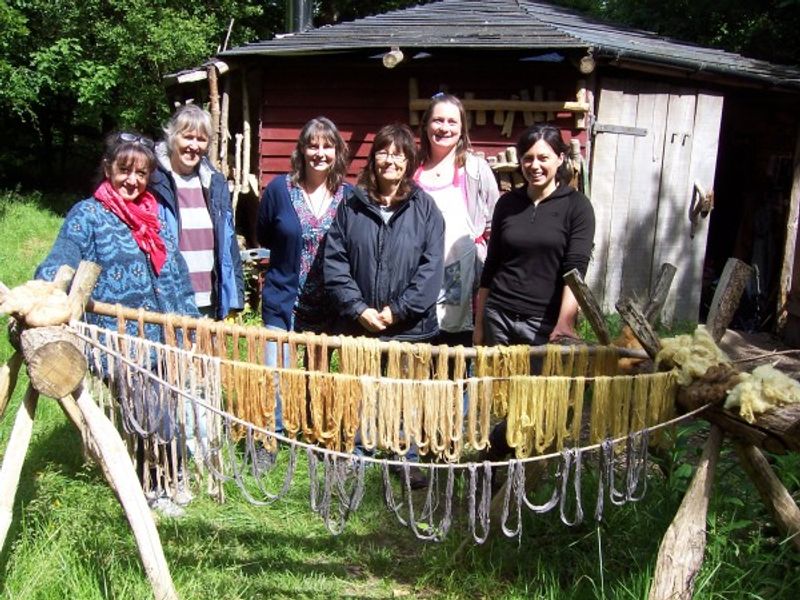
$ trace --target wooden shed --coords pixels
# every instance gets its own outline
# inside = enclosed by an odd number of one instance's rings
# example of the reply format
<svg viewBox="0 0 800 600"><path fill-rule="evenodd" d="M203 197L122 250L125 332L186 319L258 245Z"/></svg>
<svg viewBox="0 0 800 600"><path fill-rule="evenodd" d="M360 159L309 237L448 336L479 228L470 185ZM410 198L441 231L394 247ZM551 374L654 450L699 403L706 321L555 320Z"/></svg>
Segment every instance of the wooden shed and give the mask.
<svg viewBox="0 0 800 600"><path fill-rule="evenodd" d="M746 316L754 327L770 327L788 312L800 316L800 267L795 268L798 209L800 202L800 123L796 109L800 98L800 71L591 19L577 12L532 0L445 0L358 20L280 36L224 51L202 68L170 76L167 87L174 100L209 101L221 117L219 149L239 204L239 222L250 239L258 188L286 169L299 130L308 119L322 113L335 121L351 147L351 177L361 169L376 129L391 121L415 125L430 96L444 89L465 99L474 148L492 158L505 150L529 124L543 120L559 125L566 140L577 139L589 171L587 191L598 215L595 248L587 279L606 310L611 311L621 294L647 295L662 262L671 262L679 269L663 314L668 321L702 319L702 306L729 255L757 264L759 276L748 296L754 307Z"/></svg>

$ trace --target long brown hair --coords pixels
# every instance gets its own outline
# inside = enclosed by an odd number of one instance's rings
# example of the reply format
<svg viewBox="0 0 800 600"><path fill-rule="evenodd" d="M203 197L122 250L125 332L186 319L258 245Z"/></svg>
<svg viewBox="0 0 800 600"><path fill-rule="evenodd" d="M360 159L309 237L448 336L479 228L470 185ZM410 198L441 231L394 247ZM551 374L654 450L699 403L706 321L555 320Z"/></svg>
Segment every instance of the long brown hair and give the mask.
<svg viewBox="0 0 800 600"><path fill-rule="evenodd" d="M305 150L315 138L320 138L332 144L335 149L335 157L334 162L326 178L326 186L331 193L335 193L341 185L345 177L349 158L349 150L334 123L329 119L323 116L318 116L308 121L304 126L298 138L296 146L291 155L291 179L296 186L305 181L306 174L305 169Z"/></svg>
<svg viewBox="0 0 800 600"><path fill-rule="evenodd" d="M471 149L465 110L463 104L460 99L453 95L443 92L439 92L432 97L428 106L422 117L419 131L420 145L419 162L424 165L431 157L431 145L427 133L427 128L434 108L438 105L444 103L450 103L458 108L461 122L461 133L456 148L455 163L457 167L461 167L465 165L467 152Z"/></svg>
<svg viewBox="0 0 800 600"><path fill-rule="evenodd" d="M372 198L377 200L379 187L377 182L375 154L379 151L387 149L393 145L406 156L406 168L403 179L396 192L396 199L402 200L410 193L414 186L413 181L413 175L417 167L417 157L416 146L413 133L408 126L398 123L394 123L382 127L376 134L368 156L366 165L359 175L358 184L365 189Z"/></svg>

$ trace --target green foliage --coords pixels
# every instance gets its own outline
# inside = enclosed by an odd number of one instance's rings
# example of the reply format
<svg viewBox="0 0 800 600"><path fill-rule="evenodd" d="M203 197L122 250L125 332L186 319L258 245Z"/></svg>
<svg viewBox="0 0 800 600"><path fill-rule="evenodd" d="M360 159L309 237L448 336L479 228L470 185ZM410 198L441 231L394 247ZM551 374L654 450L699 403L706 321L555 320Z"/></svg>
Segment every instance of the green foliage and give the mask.
<svg viewBox="0 0 800 600"><path fill-rule="evenodd" d="M800 27L800 0L765 0L758 2L741 0L554 0L559 4L587 12L604 19L655 32L659 34L703 45L719 48L772 62L793 65L800 65L800 47L795 43L796 33Z"/></svg>

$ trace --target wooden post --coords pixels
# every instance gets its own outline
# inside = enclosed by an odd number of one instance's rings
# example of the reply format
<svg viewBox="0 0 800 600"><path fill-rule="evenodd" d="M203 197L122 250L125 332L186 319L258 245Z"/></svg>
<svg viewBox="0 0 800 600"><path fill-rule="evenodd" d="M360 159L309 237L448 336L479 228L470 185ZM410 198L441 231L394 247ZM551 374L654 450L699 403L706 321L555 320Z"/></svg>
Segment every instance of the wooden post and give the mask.
<svg viewBox="0 0 800 600"><path fill-rule="evenodd" d="M677 270L675 266L666 262L661 266L653 291L647 304L644 310L644 316L651 324L654 323L666 299L673 280Z"/></svg>
<svg viewBox="0 0 800 600"><path fill-rule="evenodd" d="M542 102L544 99L544 93L542 85L535 85L534 88L534 101L538 102ZM534 122L542 122L547 120L547 116L545 112L539 111L535 111L532 116Z"/></svg>
<svg viewBox="0 0 800 600"><path fill-rule="evenodd" d="M157 599L178 599L174 587L155 524L126 447L115 428L95 402L86 389L73 396L94 442L99 462L109 482L116 493L132 529L143 565Z"/></svg>
<svg viewBox="0 0 800 600"><path fill-rule="evenodd" d="M654 359L661 348L661 343L657 335L648 321L641 311L636 307L631 299L624 299L616 304L616 309L625 323L630 327L631 331L640 343L647 354Z"/></svg>
<svg viewBox="0 0 800 600"><path fill-rule="evenodd" d="M745 287L752 274L752 268L741 260L730 257L726 263L714 294L706 322L706 327L713 340L718 343L722 337L736 310Z"/></svg>
<svg viewBox="0 0 800 600"><path fill-rule="evenodd" d="M115 427L95 402L87 390L83 389L72 393L77 409L68 402L62 402L62 407L74 422L80 419L85 425L88 438L93 441L93 450L108 481L115 492L125 512L134 534L144 568L153 588L155 598L167 600L178 599L176 593L154 521L125 445ZM99 266L81 262L72 284L69 296L72 303L85 305L89 298L100 271Z"/></svg>
<svg viewBox="0 0 800 600"><path fill-rule="evenodd" d="M95 263L88 261L81 261L76 271L70 288L69 297L72 310L72 318L75 319L82 317L87 302L90 297L101 271L101 267Z"/></svg>
<svg viewBox="0 0 800 600"><path fill-rule="evenodd" d="M523 111L523 121L526 127L533 125L534 121L534 113L531 111ZM519 95L521 100L525 101L529 101L531 99L529 89L522 89ZM538 89L541 90L541 86L537 86ZM537 100L541 100L543 98L537 98Z"/></svg>
<svg viewBox="0 0 800 600"><path fill-rule="evenodd" d="M501 131L501 135L507 137L511 137L512 132L514 123L515 115L516 114L514 110L508 110L505 115L505 117ZM512 101L516 101L520 99L516 94L511 96Z"/></svg>
<svg viewBox="0 0 800 600"><path fill-rule="evenodd" d="M31 437L36 408L39 394L33 387L29 386L18 412L9 440L0 470L0 551L2 551L12 519L14 503L19 482L20 475Z"/></svg>
<svg viewBox="0 0 800 600"><path fill-rule="evenodd" d="M22 352L16 351L9 359L6 364L0 367L0 419L1 421L8 403L14 391L22 361Z"/></svg>
<svg viewBox="0 0 800 600"><path fill-rule="evenodd" d="M779 283L777 310L778 329L782 330L787 319L786 309L794 279L795 281L794 267L797 250L798 224L800 217L800 127L797 129L793 168L793 179L790 193L789 208L787 217L786 238L783 251L782 264Z"/></svg>
<svg viewBox="0 0 800 600"><path fill-rule="evenodd" d="M243 125L242 134L241 167L239 179L240 193L247 194L250 186L249 181L251 153L251 136L250 109L247 76L246 68L242 70L242 113ZM235 209L233 213L235 219Z"/></svg>
<svg viewBox="0 0 800 600"><path fill-rule="evenodd" d="M566 284L574 294L580 306L598 338L598 341L603 345L609 345L611 342L611 337L601 310L599 305L588 286L586 285L577 269L574 269L564 275L564 280Z"/></svg>
<svg viewBox="0 0 800 600"><path fill-rule="evenodd" d="M242 146L243 134L237 133L235 136L235 156L234 179L234 186L232 198L232 211L235 215L237 208L239 195L241 191L242 169Z"/></svg>
<svg viewBox="0 0 800 600"><path fill-rule="evenodd" d="M230 100L231 76L225 78L223 89L221 111L220 138L220 151L219 160L221 173L227 179L229 175L230 169L228 162L228 143L231 138L229 124Z"/></svg>
<svg viewBox="0 0 800 600"><path fill-rule="evenodd" d="M675 517L665 533L660 546L652 584L648 595L649 600L691 600L695 578L702 564L706 543L706 519L710 494L723 437L723 431L718 427L712 425L709 437L706 443L694 476Z"/></svg>
<svg viewBox="0 0 800 600"><path fill-rule="evenodd" d="M736 443L735 448L740 462L757 489L763 501L772 514L775 521L782 533L789 539L796 550L800 552L800 511L792 496L775 474L764 455L755 446Z"/></svg>
<svg viewBox="0 0 800 600"><path fill-rule="evenodd" d="M220 169L219 158L220 102L218 83L218 73L215 65L212 64L207 66L207 74L209 89L210 112L212 120L212 127L211 138L209 145L209 158L216 169Z"/></svg>

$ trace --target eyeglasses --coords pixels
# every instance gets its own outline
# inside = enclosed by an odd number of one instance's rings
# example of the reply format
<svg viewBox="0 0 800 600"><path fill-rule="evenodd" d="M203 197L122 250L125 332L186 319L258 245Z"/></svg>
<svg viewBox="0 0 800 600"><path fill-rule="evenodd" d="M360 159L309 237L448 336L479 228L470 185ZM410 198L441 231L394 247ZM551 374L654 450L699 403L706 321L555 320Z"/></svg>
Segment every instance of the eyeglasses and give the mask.
<svg viewBox="0 0 800 600"><path fill-rule="evenodd" d="M142 145L149 149L153 150L155 146L154 142L149 138L131 133L127 132L120 132L117 137L117 142L137 143Z"/></svg>
<svg viewBox="0 0 800 600"><path fill-rule="evenodd" d="M381 150L374 153L377 161L382 162L395 161L393 162L402 163L407 160L405 155L401 153L397 154L392 154L385 150Z"/></svg>

